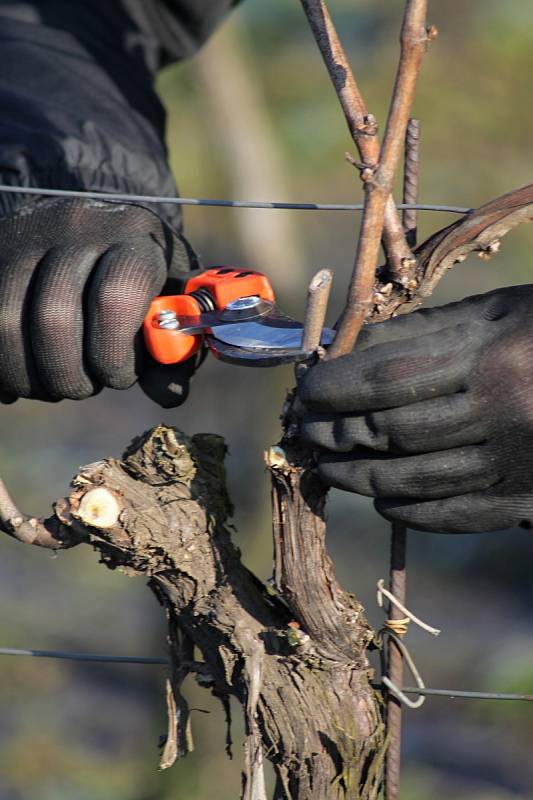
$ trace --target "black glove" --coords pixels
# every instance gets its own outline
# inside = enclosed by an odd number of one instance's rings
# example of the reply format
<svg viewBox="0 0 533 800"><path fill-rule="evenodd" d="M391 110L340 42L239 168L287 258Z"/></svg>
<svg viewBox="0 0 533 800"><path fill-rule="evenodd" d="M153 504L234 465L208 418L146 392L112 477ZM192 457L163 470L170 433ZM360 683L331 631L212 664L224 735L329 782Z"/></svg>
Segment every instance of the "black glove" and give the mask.
<svg viewBox="0 0 533 800"><path fill-rule="evenodd" d="M401 521L414 529L449 532L480 532L517 526L530 527L533 520L533 285L506 288L434 309L424 310L365 328L353 354L316 365L303 377L299 393L308 410L301 427L304 439L319 449L319 473L327 484L376 498L375 507L386 519Z"/></svg>
<svg viewBox="0 0 533 800"><path fill-rule="evenodd" d="M53 401L65 398L82 399L93 395L104 386L121 389L131 386L139 376L143 390L160 404L166 406L178 405L185 399L193 365L190 361L181 367L163 368L147 356L139 331L152 299L161 292L167 279L198 266L196 256L184 238L178 235L152 211L136 205L83 201L47 199L33 203L0 220L0 400L9 402L21 397Z"/></svg>

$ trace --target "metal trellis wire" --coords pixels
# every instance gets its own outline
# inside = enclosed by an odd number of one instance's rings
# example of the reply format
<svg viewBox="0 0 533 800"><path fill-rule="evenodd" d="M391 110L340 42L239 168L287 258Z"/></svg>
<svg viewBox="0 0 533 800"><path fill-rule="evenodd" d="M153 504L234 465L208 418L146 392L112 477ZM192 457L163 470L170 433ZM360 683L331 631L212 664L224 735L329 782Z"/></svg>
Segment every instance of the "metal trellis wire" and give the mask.
<svg viewBox="0 0 533 800"><path fill-rule="evenodd" d="M0 191L15 194L51 196L56 197L118 201L129 201L158 204L171 204L185 206L195 206L293 210L330 211L363 211L363 203L307 203L264 201L247 201L219 199L181 197L171 197L109 192L83 191L21 186L13 186L0 184ZM404 204L397 204L397 209L412 209L461 214L470 213L474 208L447 205L429 204Z"/></svg>
<svg viewBox="0 0 533 800"><path fill-rule="evenodd" d="M80 662L90 662L120 664L129 664L165 666L169 664L168 659L161 657L116 656L104 654L94 654L64 651L8 648L0 648L0 656L27 656L41 658L47 658ZM407 694L417 694L423 696L436 696L454 699L500 700L533 702L533 695L512 693L454 690L448 689L411 687L402 687L402 691ZM375 689L384 689L383 683L376 682L371 684Z"/></svg>

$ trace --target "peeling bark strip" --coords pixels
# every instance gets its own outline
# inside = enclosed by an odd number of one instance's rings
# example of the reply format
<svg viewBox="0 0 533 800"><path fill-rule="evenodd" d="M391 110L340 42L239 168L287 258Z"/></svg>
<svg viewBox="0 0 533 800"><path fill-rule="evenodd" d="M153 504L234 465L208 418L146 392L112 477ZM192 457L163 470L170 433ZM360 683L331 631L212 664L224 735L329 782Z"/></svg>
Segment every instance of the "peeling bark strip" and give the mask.
<svg viewBox="0 0 533 800"><path fill-rule="evenodd" d="M225 487L224 457L226 449L222 437L204 434L189 437L174 428L159 426L135 440L120 460L106 459L82 468L73 480L71 495L58 505L61 525L70 526L99 552L105 566L133 575L144 575L168 617L171 666L166 693L170 718L169 733L161 761L163 769L192 749L189 713L179 687L188 673L195 673L199 683L227 702L230 695L242 705L247 735L242 797L257 800L266 797L263 779L263 757L272 761L277 775L276 800L374 800L378 795L384 752L384 735L376 696L369 684L371 671L364 651L373 636L357 600L338 586L325 550L324 487L303 467L289 467L282 455L270 467L281 490L275 526L276 563L273 588L267 588L243 565L226 526L233 509ZM194 661L194 646L201 650L203 661Z"/></svg>
<svg viewBox="0 0 533 800"><path fill-rule="evenodd" d="M488 260L499 251L500 241L506 234L519 225L533 220L533 183L512 191L472 211L449 226L435 233L416 249L416 266L411 285L404 286L394 281L385 266L378 271L378 281L375 286L374 294L377 299L369 316L369 321L376 322L385 320L396 314L409 313L430 296L438 283L455 264L464 262L470 253L476 252L481 259Z"/></svg>

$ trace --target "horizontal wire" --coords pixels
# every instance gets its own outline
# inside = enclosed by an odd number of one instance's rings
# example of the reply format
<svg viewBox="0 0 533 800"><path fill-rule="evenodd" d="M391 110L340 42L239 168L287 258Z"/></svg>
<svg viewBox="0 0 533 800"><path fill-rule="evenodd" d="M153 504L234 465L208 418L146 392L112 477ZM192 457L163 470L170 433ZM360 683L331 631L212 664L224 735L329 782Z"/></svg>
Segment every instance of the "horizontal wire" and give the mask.
<svg viewBox="0 0 533 800"><path fill-rule="evenodd" d="M447 689L440 689L409 687L404 687L401 691L407 694L416 694L428 696L441 696L453 699L457 698L474 699L501 700L508 700L533 701L533 695L495 692L463 691L455 691Z"/></svg>
<svg viewBox="0 0 533 800"><path fill-rule="evenodd" d="M362 211L364 207L362 203L351 204L274 202L264 201L247 201L158 196L87 191L83 191L16 186L12 186L0 184L0 191L9 193L77 198L87 199L143 202L147 203L219 207L298 210L345 211ZM397 204L397 209L412 209L463 214L471 212L472 208L445 205L425 204Z"/></svg>
<svg viewBox="0 0 533 800"><path fill-rule="evenodd" d="M114 656L99 654L92 654L62 651L28 649L0 648L0 655L15 656L26 656L88 662L152 665L165 665L169 663L167 659L152 657ZM416 694L428 696L440 696L452 698L499 700L510 700L533 701L533 695L493 692L462 691L458 690L409 687L403 687L402 691L408 694ZM373 688L380 689L384 687L379 683L372 683Z"/></svg>
<svg viewBox="0 0 533 800"><path fill-rule="evenodd" d="M43 658L61 659L75 661L99 662L108 663L123 663L153 665L167 665L169 660L161 658L120 656L114 656L60 651L27 649L4 648L0 648L0 655L15 656L29 656Z"/></svg>

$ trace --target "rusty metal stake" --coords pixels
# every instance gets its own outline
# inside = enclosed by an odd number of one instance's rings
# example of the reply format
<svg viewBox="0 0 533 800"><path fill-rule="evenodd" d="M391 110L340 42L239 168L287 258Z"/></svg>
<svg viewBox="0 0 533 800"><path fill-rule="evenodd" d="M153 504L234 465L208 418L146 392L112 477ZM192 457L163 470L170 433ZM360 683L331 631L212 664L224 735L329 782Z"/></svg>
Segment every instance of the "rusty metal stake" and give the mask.
<svg viewBox="0 0 533 800"><path fill-rule="evenodd" d="M387 729L390 739L385 762L385 800L396 800L399 796L401 756L401 733L402 711L401 703L389 692L387 698ZM406 527L401 523L391 523L391 556L389 589L402 604L405 602L406 560ZM403 683L403 660L401 652L390 636L387 642L387 670L389 679L397 686L401 687ZM389 619L395 620L403 618L403 613L390 602L389 607Z"/></svg>
<svg viewBox="0 0 533 800"><path fill-rule="evenodd" d="M410 118L408 124L406 135L403 188L403 203L411 204L417 203L419 178L420 138L420 120ZM403 209L402 221L405 234L410 247L415 248L417 237L417 209Z"/></svg>
<svg viewBox="0 0 533 800"><path fill-rule="evenodd" d="M401 703L389 692L387 698L387 728L390 739L385 762L385 800L398 800L399 794L401 759L401 734L402 712ZM418 195L420 124L417 119L409 119L406 137L404 169L403 203L415 203ZM406 568L406 527L401 523L391 523L390 592L405 606ZM387 646L388 677L396 686L401 687L403 683L403 661L401 652L393 640L389 636ZM410 248L416 244L416 232L417 224L416 211L404 210L402 221ZM389 607L389 620L398 620L402 618L402 612L391 603Z"/></svg>

